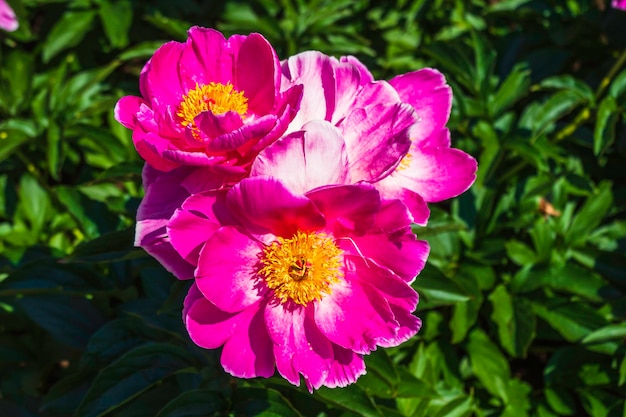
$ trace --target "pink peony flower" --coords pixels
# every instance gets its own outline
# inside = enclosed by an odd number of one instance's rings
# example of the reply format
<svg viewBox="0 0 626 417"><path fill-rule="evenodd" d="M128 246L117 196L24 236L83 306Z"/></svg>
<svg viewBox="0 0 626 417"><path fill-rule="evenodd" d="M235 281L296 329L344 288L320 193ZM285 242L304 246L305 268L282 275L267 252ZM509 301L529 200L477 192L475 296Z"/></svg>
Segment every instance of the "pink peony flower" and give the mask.
<svg viewBox="0 0 626 417"><path fill-rule="evenodd" d="M221 33L211 29L191 27L186 43L170 42L159 48L145 66L140 77L140 90L143 97L125 96L119 100L115 109L116 119L126 127L133 130L133 141L138 152L150 165L159 170L166 171L185 165L210 167L216 170L228 170L243 176L246 168L258 151L282 135L294 115L302 88L296 84L285 90L280 89L281 75L280 64L274 50L264 37L254 33L248 36L234 35L226 40Z"/></svg>
<svg viewBox="0 0 626 417"><path fill-rule="evenodd" d="M626 0L613 0L611 4L613 8L624 10L626 11Z"/></svg>
<svg viewBox="0 0 626 417"><path fill-rule="evenodd" d="M19 26L19 23L13 10L8 3L4 0L0 0L0 29L11 32L17 30Z"/></svg>
<svg viewBox="0 0 626 417"><path fill-rule="evenodd" d="M424 69L398 76L389 81L375 81L365 66L353 57L343 57L339 60L317 52L305 52L283 61L284 86L302 84L304 88L299 112L291 123L287 132L299 131L311 120L326 120L336 127L344 138L349 172L346 177L350 183L365 181L373 183L385 198L400 198L408 205L418 224L425 224L429 215L426 203L439 201L456 196L468 189L475 179L476 161L464 152L450 147L450 134L445 126L450 115L452 94L442 74L432 69ZM267 157L268 149L260 158Z"/></svg>
<svg viewBox="0 0 626 417"><path fill-rule="evenodd" d="M221 363L226 371L237 377L270 377L275 369L292 384L299 385L301 375L309 389L349 385L365 372L363 356L380 346L396 346L414 335L420 329L421 321L411 314L418 302L418 295L409 285L424 265L428 252L428 243L416 239L410 228L412 216L400 200L383 200L375 188L366 184L318 188L303 195L295 193L275 178L258 176L244 179L229 190L215 190L190 196L176 212L168 225L168 233L174 249L189 262L196 265L195 281L185 301L183 318L192 340L200 346L211 349L222 346Z"/></svg>

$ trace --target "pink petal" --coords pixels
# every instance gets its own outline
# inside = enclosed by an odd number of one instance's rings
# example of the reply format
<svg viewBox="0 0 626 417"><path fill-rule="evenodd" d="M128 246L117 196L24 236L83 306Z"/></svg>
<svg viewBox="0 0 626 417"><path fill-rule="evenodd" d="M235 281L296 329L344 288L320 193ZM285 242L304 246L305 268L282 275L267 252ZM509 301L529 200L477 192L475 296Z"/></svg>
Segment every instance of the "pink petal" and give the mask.
<svg viewBox="0 0 626 417"><path fill-rule="evenodd" d="M258 377L268 377L274 374L274 361L271 342L266 330L260 305L256 304L239 313L226 313L204 298L194 284L190 290L185 302L183 318L191 339L201 347L212 349L224 346L221 357L221 362L225 370L235 376L245 378Z"/></svg>
<svg viewBox="0 0 626 417"><path fill-rule="evenodd" d="M318 187L333 184L345 184L348 171L348 162L343 139L336 128L328 122L322 121L313 121L306 124L301 132L296 132L279 140L261 152L257 157L251 168L251 176L267 175L280 179L293 193L304 193Z"/></svg>
<svg viewBox="0 0 626 417"><path fill-rule="evenodd" d="M222 351L221 359L221 363L225 370L234 376L242 378L263 377L269 378L274 374L275 368L275 363L271 340L268 335L264 320L262 306L254 305L245 311L247 314L254 313L248 325L239 327L235 331L225 344Z"/></svg>
<svg viewBox="0 0 626 417"><path fill-rule="evenodd" d="M138 221L136 227L135 246L140 246L149 254L160 262L166 270L170 272L179 279L184 280L193 278L194 274L194 266L183 259L173 247L169 241L169 238L166 233L166 227L159 221L149 220Z"/></svg>
<svg viewBox="0 0 626 417"><path fill-rule="evenodd" d="M215 115L209 111L205 111L196 116L194 120L195 125L198 126L202 139L206 141L210 144L213 139L227 133L240 128L243 126L243 121L239 113L232 111L219 115ZM192 140L196 140L194 137Z"/></svg>
<svg viewBox="0 0 626 417"><path fill-rule="evenodd" d="M426 226L430 213L430 211L424 199L418 194L410 190L403 188L402 184L398 181L397 177L392 174L386 177L381 181L374 184L376 188L380 193L381 197L387 200L392 200L396 199L401 201L409 211L412 217L412 222L422 226Z"/></svg>
<svg viewBox="0 0 626 417"><path fill-rule="evenodd" d="M333 59L317 51L306 51L291 57L282 63L283 74L292 84L302 84L304 89L299 111L290 125L287 133L299 130L306 122L317 119L330 121L335 108L335 97L336 91L333 64Z"/></svg>
<svg viewBox="0 0 626 417"><path fill-rule="evenodd" d="M366 354L376 349L377 341L393 339L396 335L398 324L395 320L388 304L378 292L360 284L355 277L360 271L351 271L346 268L345 281L332 286L332 293L315 304L315 320L319 329L334 343L360 354Z"/></svg>
<svg viewBox="0 0 626 417"><path fill-rule="evenodd" d="M278 371L292 384L299 386L301 373L309 390L318 389L324 382L329 371L333 352L330 341L320 332L312 318L313 313L311 307L306 307L275 303L269 303L265 312L265 318L269 334L274 346L274 354Z"/></svg>
<svg viewBox="0 0 626 417"><path fill-rule="evenodd" d="M447 122L450 114L452 99L452 92L450 87L446 83L445 78L439 71L432 69L427 68L398 76L389 81L390 83L398 92L403 101L408 103L414 107L419 118L418 122L411 132L412 136L417 139L425 138L443 128Z"/></svg>
<svg viewBox="0 0 626 417"><path fill-rule="evenodd" d="M467 190L475 180L477 164L475 159L460 150L452 148L421 148L411 152L411 157L409 165L406 169L396 170L392 175L398 185L413 191L422 196L426 202L436 202L457 196Z"/></svg>
<svg viewBox="0 0 626 417"><path fill-rule="evenodd" d="M256 114L264 114L269 113L273 110L277 93L278 85L278 80L277 75L280 74L280 64L276 55L272 47L264 37L258 34L252 33L241 45L237 57L234 76L236 85L238 90L243 91L248 100L249 112Z"/></svg>
<svg viewBox="0 0 626 417"><path fill-rule="evenodd" d="M361 81L361 74L358 68L352 64L340 63L336 63L334 68L335 72L336 86L336 104L331 121L334 125L340 123L349 113L352 108L358 105L356 103L357 96L362 87Z"/></svg>
<svg viewBox="0 0 626 417"><path fill-rule="evenodd" d="M275 235L286 237L290 237L298 230L317 230L325 225L325 221L322 215L308 198L292 193L279 180L269 177L251 177L243 180L234 186L227 195L227 203L234 216L238 218L245 228L255 234L262 234L270 232Z"/></svg>
<svg viewBox="0 0 626 417"><path fill-rule="evenodd" d="M177 252L181 256L188 262L194 265L197 265L200 251L202 247L215 231L219 228L219 224L208 219L186 210L177 210L168 224L167 231L172 245Z"/></svg>
<svg viewBox="0 0 626 417"><path fill-rule="evenodd" d="M178 67L184 86L185 92L195 88L197 83L199 85L206 85L212 82L225 84L230 81L233 68L233 60L232 53L229 49L226 40L222 34L214 29L203 28L195 26L189 29L188 34L188 38L184 46Z"/></svg>
<svg viewBox="0 0 626 417"><path fill-rule="evenodd" d="M333 361L324 385L330 388L340 387L344 387L356 381L361 376L367 373L362 355L356 353L349 349L347 349L332 343L334 360Z"/></svg>
<svg viewBox="0 0 626 417"><path fill-rule="evenodd" d="M179 64L185 45L177 42L169 42L158 48L146 66L146 70L142 74L139 81L142 85L142 93L146 92L144 98L150 103L152 108L159 113L164 114L178 107L184 93L183 86L179 71Z"/></svg>
<svg viewBox="0 0 626 417"><path fill-rule="evenodd" d="M400 326L399 326L397 334L395 338L388 340L380 340L379 345L383 347L394 347L400 345L414 336L415 336L421 327L422 323L421 319L415 316L408 311L391 303L390 302L390 307L394 315Z"/></svg>
<svg viewBox="0 0 626 417"><path fill-rule="evenodd" d="M358 70L360 74L360 85L364 85L374 81L374 78L371 73L364 64L361 63L356 57L352 56L344 56L340 58L340 62L344 63L348 63L355 66Z"/></svg>
<svg viewBox="0 0 626 417"><path fill-rule="evenodd" d="M163 155L167 151L170 141L154 133L144 131L140 129L135 129L132 136L135 147L139 155L150 165L158 170L166 172L176 168L180 166L180 164L164 158Z"/></svg>
<svg viewBox="0 0 626 417"><path fill-rule="evenodd" d="M391 106L378 105L370 106L367 110L361 109L356 109L345 119L340 128L344 134L350 165L350 174L353 181L363 180L368 181L374 181L387 175L397 164L410 148L411 142L408 135L408 130L414 121L414 114L411 108L405 105L398 104Z"/></svg>
<svg viewBox="0 0 626 417"><path fill-rule="evenodd" d="M257 275L260 268L259 257L263 249L263 245L244 233L238 227L228 226L219 229L212 235L200 252L198 264L195 275L198 287L205 297L213 303L220 309L227 312L239 312L260 301L267 289L262 278Z"/></svg>
<svg viewBox="0 0 626 417"><path fill-rule="evenodd" d="M13 10L5 0L0 0L0 29L10 32L17 30L19 26L19 23Z"/></svg>
<svg viewBox="0 0 626 417"><path fill-rule="evenodd" d="M367 184L361 184L357 185L335 186L319 188L308 193L307 196L324 215L327 221L327 229L333 230L335 235L345 234L349 231L357 233L362 233L371 228L375 220L376 215L380 209L380 200L379 193L371 186Z"/></svg>
<svg viewBox="0 0 626 417"><path fill-rule="evenodd" d="M137 122L137 114L140 110L140 106L146 102L142 98L133 96L123 96L116 104L114 110L114 116L116 120L128 129L134 129Z"/></svg>
<svg viewBox="0 0 626 417"><path fill-rule="evenodd" d="M234 150L242 146L252 139L257 140L270 132L276 123L276 115L268 114L252 121L246 123L239 128L214 138L207 143L207 150L212 153L216 153Z"/></svg>

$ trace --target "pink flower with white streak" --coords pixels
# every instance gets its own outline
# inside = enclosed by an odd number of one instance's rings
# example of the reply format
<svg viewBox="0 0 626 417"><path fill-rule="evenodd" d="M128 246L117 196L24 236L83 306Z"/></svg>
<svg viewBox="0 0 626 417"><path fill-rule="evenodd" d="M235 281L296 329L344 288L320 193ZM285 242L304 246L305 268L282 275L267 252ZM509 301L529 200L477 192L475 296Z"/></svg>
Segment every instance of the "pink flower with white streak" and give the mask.
<svg viewBox="0 0 626 417"><path fill-rule="evenodd" d="M187 261L196 265L195 281L185 301L183 318L192 340L200 346L211 349L222 347L221 362L226 371L237 377L270 377L276 370L290 382L299 386L301 375L310 391L322 386L335 387L350 384L365 372L363 356L380 346L396 346L414 335L420 329L421 321L411 314L418 302L418 295L409 285L424 265L428 252L428 243L416 239L410 228L412 216L400 200L383 200L375 188L366 184L318 188L303 195L295 193L275 178L258 176L244 179L227 192L218 190L192 195L174 215L167 228L173 247Z"/></svg>
<svg viewBox="0 0 626 417"><path fill-rule="evenodd" d="M282 135L297 109L301 88L297 84L281 91L281 75L280 64L274 50L267 40L259 34L234 35L226 40L218 31L192 26L186 43L168 42L158 49L143 69L140 78L141 97L127 96L121 98L115 108L116 119L126 127L133 130L133 141L138 152L150 165L159 170L166 171L182 166L201 166L218 171L229 171L244 176L246 168L259 151Z"/></svg>
<svg viewBox="0 0 626 417"><path fill-rule="evenodd" d="M611 4L613 8L624 10L626 11L626 0L613 0Z"/></svg>
<svg viewBox="0 0 626 417"><path fill-rule="evenodd" d="M0 29L11 32L17 30L19 26L19 23L15 14L13 10L8 3L4 0L0 0Z"/></svg>
<svg viewBox="0 0 626 417"><path fill-rule="evenodd" d="M299 112L289 126L288 133L304 129L309 121L324 120L335 126L344 139L348 163L346 181L353 183L364 181L373 183L385 198L400 198L409 207L418 224L425 224L429 215L426 203L439 201L457 196L469 188L475 179L476 161L464 152L450 147L450 136L446 125L451 111L452 93L442 74L433 69L423 69L395 77L388 82L375 80L367 68L354 57L342 57L340 60L312 51L299 54L283 62L284 86L302 84L304 88ZM271 150L267 149L259 158L265 158Z"/></svg>

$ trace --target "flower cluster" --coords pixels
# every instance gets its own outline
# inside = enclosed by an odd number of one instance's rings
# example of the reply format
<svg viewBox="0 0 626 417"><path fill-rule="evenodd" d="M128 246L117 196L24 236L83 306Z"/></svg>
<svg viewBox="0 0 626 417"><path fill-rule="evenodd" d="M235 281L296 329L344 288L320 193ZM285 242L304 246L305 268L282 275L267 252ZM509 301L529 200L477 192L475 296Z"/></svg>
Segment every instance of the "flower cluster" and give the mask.
<svg viewBox="0 0 626 417"><path fill-rule="evenodd" d="M454 197L465 191L475 180L476 161L451 145L446 124L451 110L451 90L438 70L423 69L384 81L376 80L365 66L354 57L333 58L311 50L280 61L268 41L258 34L225 38L215 30L193 27L185 43L170 42L158 49L140 74L141 97L125 96L115 108L116 119L131 130L137 151L146 161L143 176L145 195L137 215L136 244L144 248L178 278L194 280L183 306L183 319L192 341L205 348L222 348L221 362L225 370L237 377L268 377L277 372L296 386L303 380L309 390L348 385L365 373L363 356L380 347L396 346L416 334L422 322L412 314L419 300L411 284L426 262L430 246L412 233L411 223L426 224L430 213L427 204Z"/></svg>

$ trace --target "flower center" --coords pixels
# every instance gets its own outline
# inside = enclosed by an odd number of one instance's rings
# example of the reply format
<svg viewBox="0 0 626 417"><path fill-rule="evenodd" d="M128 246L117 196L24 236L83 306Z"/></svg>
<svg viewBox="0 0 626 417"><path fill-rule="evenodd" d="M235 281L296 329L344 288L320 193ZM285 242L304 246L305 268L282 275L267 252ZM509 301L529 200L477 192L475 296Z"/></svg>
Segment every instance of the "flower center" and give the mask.
<svg viewBox="0 0 626 417"><path fill-rule="evenodd" d="M409 167L413 157L410 153L407 153L402 159L399 164L396 168L396 171L401 171L405 170Z"/></svg>
<svg viewBox="0 0 626 417"><path fill-rule="evenodd" d="M193 120L202 112L209 111L215 115L219 115L233 110L243 116L248 112L248 100L242 92L233 89L233 85L229 82L226 85L212 82L207 85L200 86L196 82L196 87L188 92L183 98L178 108L177 115L181 120L181 124L186 127L190 125L194 132L197 128Z"/></svg>
<svg viewBox="0 0 626 417"><path fill-rule="evenodd" d="M290 299L297 304L306 305L312 301L321 299L323 295L331 293L330 285L338 281L343 277L342 262L342 256L343 251L336 246L333 239L322 233L311 232L307 233L298 231L291 239L280 238L264 249L260 274L264 277L269 288L274 290L275 296L283 303Z"/></svg>

